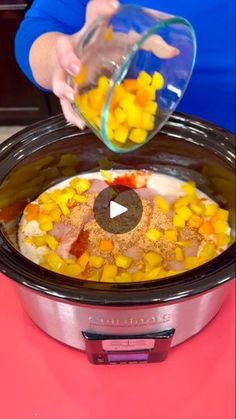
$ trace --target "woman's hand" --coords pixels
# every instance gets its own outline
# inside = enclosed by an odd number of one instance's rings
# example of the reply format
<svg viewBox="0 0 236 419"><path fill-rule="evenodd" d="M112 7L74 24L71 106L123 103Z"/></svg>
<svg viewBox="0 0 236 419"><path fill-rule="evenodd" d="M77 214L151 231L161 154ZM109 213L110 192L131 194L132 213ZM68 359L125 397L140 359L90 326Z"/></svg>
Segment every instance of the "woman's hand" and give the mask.
<svg viewBox="0 0 236 419"><path fill-rule="evenodd" d="M77 33L73 35L64 35L52 32L44 34L37 39L32 46L30 52L30 64L36 82L41 86L51 91L59 98L63 113L67 121L77 126L81 129L84 129L85 123L72 108L75 93L72 87L67 84L67 75L75 76L79 74L81 67L80 61L75 53L76 45L87 28L98 16L112 15L119 6L119 2L115 0L90 0L87 6L86 13L86 19L84 27ZM154 35L143 44L143 49L151 51L160 58L170 58L178 55L179 51L175 48L169 45L158 35ZM122 46L138 41L140 35L132 31L127 34L123 33L116 33L117 40ZM115 52L113 48L112 53L119 53L119 48ZM105 50L104 55L107 51L107 46L104 45ZM114 59L118 60L119 56Z"/></svg>
<svg viewBox="0 0 236 419"><path fill-rule="evenodd" d="M112 15L119 6L119 2L115 0L92 0L87 4L86 17L86 22L81 31L71 36L52 32L44 34L37 39L32 46L30 52L30 63L33 74L36 81L39 85L46 89L52 90L55 95L59 98L63 113L67 121L77 126L82 129L86 126L84 123L73 110L72 105L74 98L74 90L68 85L66 79L68 73L73 76L78 74L80 70L80 61L75 53L75 47L86 29L98 16Z"/></svg>

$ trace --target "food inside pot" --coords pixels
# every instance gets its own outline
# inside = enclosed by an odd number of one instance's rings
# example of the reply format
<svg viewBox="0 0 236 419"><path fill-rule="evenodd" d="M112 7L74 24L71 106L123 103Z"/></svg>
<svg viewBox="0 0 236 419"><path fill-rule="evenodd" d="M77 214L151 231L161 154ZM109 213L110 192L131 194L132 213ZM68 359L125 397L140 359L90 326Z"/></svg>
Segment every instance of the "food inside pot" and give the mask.
<svg viewBox="0 0 236 419"><path fill-rule="evenodd" d="M118 170L106 171L102 170L98 173L84 174L64 181L42 193L37 199L26 206L19 226L18 239L20 252L29 259L45 268L67 276L94 281L109 282L133 282L165 278L194 268L212 259L225 250L231 241L228 220L228 212L202 192L198 190L193 182L184 182L171 176L145 171ZM99 226L94 218L93 207L95 199L102 190L113 185L122 185L135 190L142 202L143 210L141 219L137 226L125 234L113 234L106 231Z"/></svg>

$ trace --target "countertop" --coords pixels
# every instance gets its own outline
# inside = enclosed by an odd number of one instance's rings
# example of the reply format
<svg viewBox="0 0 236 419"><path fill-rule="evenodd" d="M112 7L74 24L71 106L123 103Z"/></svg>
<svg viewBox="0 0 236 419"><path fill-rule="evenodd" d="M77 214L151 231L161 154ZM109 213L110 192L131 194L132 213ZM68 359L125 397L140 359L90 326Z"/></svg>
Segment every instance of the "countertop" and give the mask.
<svg viewBox="0 0 236 419"><path fill-rule="evenodd" d="M182 344L170 350L167 360L158 364L99 366L89 364L84 353L68 347L54 340L38 329L23 311L12 283L10 280L0 274L0 330L1 334L0 355L0 418L5 419L146 419L152 418L175 419L234 419L234 401L235 367L234 363L235 345L234 335L235 327L235 284L232 283L230 295L217 316L201 333Z"/></svg>

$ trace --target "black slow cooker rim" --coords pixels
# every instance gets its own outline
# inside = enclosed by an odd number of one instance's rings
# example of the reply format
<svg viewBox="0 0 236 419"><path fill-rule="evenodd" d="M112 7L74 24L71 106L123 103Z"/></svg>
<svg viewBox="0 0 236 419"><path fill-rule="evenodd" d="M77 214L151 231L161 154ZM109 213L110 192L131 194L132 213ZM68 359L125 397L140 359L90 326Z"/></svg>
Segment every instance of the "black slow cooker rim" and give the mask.
<svg viewBox="0 0 236 419"><path fill-rule="evenodd" d="M236 248L235 243L215 259L197 268L163 280L124 284L102 283L81 280L65 277L37 266L14 249L14 248L0 231L0 270L6 275L18 283L30 289L48 296L68 301L92 305L119 306L132 306L162 303L179 300L205 292L230 280L235 276ZM17 145L20 141L31 142L36 128L38 136L46 131L65 127L64 118L60 115L33 125L8 139L0 153L0 160L8 156L12 149L17 149ZM162 130L164 133L176 125L182 128L202 129L208 133L214 130L214 137L224 138L224 146L226 142L235 161L234 149L232 143L233 136L228 132L204 121L181 114L174 114ZM215 142L214 147L222 152L223 144Z"/></svg>

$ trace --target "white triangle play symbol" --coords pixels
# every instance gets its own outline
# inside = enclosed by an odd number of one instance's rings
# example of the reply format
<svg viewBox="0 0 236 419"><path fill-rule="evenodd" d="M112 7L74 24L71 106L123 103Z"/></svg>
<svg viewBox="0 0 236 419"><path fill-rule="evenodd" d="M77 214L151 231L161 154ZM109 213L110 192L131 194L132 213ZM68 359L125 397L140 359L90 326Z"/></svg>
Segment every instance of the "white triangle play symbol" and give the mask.
<svg viewBox="0 0 236 419"><path fill-rule="evenodd" d="M117 203L113 201L110 201L110 217L111 219L116 217L128 211L128 208Z"/></svg>

